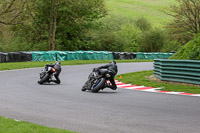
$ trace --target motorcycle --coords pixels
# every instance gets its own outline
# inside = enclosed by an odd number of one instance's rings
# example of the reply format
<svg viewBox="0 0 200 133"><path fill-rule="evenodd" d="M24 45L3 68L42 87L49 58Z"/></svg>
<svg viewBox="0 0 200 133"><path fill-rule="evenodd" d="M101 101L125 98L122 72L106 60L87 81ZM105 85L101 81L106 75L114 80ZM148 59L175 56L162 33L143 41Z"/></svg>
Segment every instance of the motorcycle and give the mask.
<svg viewBox="0 0 200 133"><path fill-rule="evenodd" d="M94 93L96 93L100 91L101 90L102 90L108 86L110 86L109 78L110 78L113 73L112 71L106 71L108 70L103 71L100 75L94 68L93 71L89 74L88 79L88 80L83 86L81 90L83 91L90 90Z"/></svg>
<svg viewBox="0 0 200 133"><path fill-rule="evenodd" d="M42 84L46 82L49 83L53 81L52 78L53 80L54 74L55 74L57 70L53 67L52 66L48 66L47 69L45 66L44 70L43 68L41 73L39 73L40 77L40 80L37 82L40 84Z"/></svg>

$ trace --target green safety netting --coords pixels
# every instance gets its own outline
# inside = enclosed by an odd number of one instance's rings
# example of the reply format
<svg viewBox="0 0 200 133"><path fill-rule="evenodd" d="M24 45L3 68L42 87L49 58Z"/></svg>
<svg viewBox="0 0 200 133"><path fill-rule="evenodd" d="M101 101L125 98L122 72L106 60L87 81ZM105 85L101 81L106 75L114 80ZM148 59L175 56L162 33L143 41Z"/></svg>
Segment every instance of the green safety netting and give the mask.
<svg viewBox="0 0 200 133"><path fill-rule="evenodd" d="M140 52L139 51L136 55L136 59L145 59L144 53Z"/></svg>
<svg viewBox="0 0 200 133"><path fill-rule="evenodd" d="M57 56L57 60L61 61L66 60L113 60L113 56L112 52L104 51L31 51L32 55L33 62L34 61L55 61Z"/></svg>
<svg viewBox="0 0 200 133"><path fill-rule="evenodd" d="M112 52L106 51L32 51L32 57L33 61L54 61L56 60L56 56L59 61L70 60L113 60L114 58L114 56ZM168 59L174 53L167 53L151 52L153 53L147 52L137 52L136 55L136 59L151 59L149 60L156 59ZM120 54L121 59L129 59L125 56L128 56L128 53L122 52Z"/></svg>
<svg viewBox="0 0 200 133"><path fill-rule="evenodd" d="M154 52L150 53L138 52L136 55L136 59L167 59L172 55L174 54L172 53L158 53Z"/></svg>
<svg viewBox="0 0 200 133"><path fill-rule="evenodd" d="M57 57L57 59L61 61L65 60L65 58L67 54L66 52L58 51L31 51L32 55L32 60L35 61L55 61L56 59L56 55Z"/></svg>
<svg viewBox="0 0 200 133"><path fill-rule="evenodd" d="M35 61L44 61L44 51L31 51L32 55L32 60Z"/></svg>

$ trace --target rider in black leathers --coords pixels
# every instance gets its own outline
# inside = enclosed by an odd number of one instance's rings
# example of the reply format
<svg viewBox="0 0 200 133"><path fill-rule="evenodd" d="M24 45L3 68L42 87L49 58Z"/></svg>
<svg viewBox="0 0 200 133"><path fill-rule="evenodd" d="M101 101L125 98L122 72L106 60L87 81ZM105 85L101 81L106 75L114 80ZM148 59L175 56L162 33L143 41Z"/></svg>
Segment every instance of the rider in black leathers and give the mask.
<svg viewBox="0 0 200 133"><path fill-rule="evenodd" d="M58 61L57 60L55 64L46 64L45 68L47 71L48 67L52 67L56 69L56 71L54 75L54 76L56 80L53 80L49 82L54 82L58 84L62 83L61 82L59 76L59 75L61 71L61 65L60 67L61 63Z"/></svg>
<svg viewBox="0 0 200 133"><path fill-rule="evenodd" d="M108 70L108 71L112 71L113 75L111 75L110 80L109 78L111 85L107 85L106 87L108 87L114 90L118 89L117 88L117 87L114 80L114 76L117 74L118 70L117 66L115 61L110 61L109 64L102 66L101 66L97 68L94 69L100 74L104 73L105 72ZM108 69L106 71L101 69Z"/></svg>

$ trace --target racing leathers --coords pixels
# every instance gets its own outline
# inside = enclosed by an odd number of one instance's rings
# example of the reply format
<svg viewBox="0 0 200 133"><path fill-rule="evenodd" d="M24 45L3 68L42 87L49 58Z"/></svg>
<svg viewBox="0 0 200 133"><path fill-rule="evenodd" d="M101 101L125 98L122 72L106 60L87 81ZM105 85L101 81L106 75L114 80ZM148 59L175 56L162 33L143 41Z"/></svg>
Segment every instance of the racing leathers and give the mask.
<svg viewBox="0 0 200 133"><path fill-rule="evenodd" d="M54 76L56 80L52 80L49 82L54 82L58 84L62 83L61 82L59 77L60 71L61 73L61 68L60 64L54 63L56 64L46 64L45 68L47 71L48 67L52 67L56 69L56 71L54 75Z"/></svg>
<svg viewBox="0 0 200 133"><path fill-rule="evenodd" d="M117 74L118 70L117 66L115 62L110 62L109 64L101 66L97 68L96 69L99 74L102 74L107 71L111 71L112 73L111 78L110 76L109 80L111 84L112 85L108 85L105 87L108 87L114 90L118 89L117 88L117 87L114 80L114 76ZM105 69L107 70L102 70Z"/></svg>

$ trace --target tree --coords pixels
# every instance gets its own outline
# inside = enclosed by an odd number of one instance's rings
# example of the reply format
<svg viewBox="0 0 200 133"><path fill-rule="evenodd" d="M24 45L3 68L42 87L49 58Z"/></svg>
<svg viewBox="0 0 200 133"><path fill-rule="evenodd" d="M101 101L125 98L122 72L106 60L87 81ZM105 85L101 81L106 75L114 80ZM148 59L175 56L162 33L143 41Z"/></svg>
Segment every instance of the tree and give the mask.
<svg viewBox="0 0 200 133"><path fill-rule="evenodd" d="M98 19L106 15L105 5L104 4L104 0L26 0L26 14L27 12L26 22L23 23L23 25L18 25L15 30L18 36L22 36L29 42L33 43L33 47L42 48L38 45L40 44L44 46L43 48L47 46L45 43L48 42L48 50L53 50L57 49L64 50L62 49L69 50L77 50L82 47L83 43L85 39L85 34L92 26L94 24L93 21Z"/></svg>
<svg viewBox="0 0 200 133"><path fill-rule="evenodd" d="M93 23L97 20L105 16L106 15L106 11L105 7L104 0L63 0L60 8L58 12L58 17L61 18L58 23L57 28L57 37L59 41L60 45L60 49L75 50L83 49L83 48L87 47L87 42L85 42L86 38L86 33L91 29L95 27L96 23Z"/></svg>
<svg viewBox="0 0 200 133"><path fill-rule="evenodd" d="M58 0L51 0L50 16L49 17L49 30L48 37L49 47L51 50L55 50L55 45L56 41L55 36L56 38L56 33L57 19L58 5L58 3L59 5Z"/></svg>
<svg viewBox="0 0 200 133"><path fill-rule="evenodd" d="M23 0L0 0L0 50L3 51L11 51L13 47L11 45L13 37L14 36L12 31L12 27L19 24L22 24L22 22L24 19L23 14L24 16L25 8L25 1Z"/></svg>
<svg viewBox="0 0 200 133"><path fill-rule="evenodd" d="M166 26L169 30L171 34L172 38L178 39L179 40L184 44L192 38L195 34L199 33L200 29L200 1L198 0L176 0L178 4L172 5L171 6L170 5L168 14L172 16L174 18L172 22L171 22Z"/></svg>
<svg viewBox="0 0 200 133"><path fill-rule="evenodd" d="M31 30L31 27L33 27L35 28L31 31L35 33L35 35L30 38L32 38L37 41L41 42L42 40L47 39L48 41L49 50L55 50L56 37L56 33L57 17L59 2L62 0L25 0L26 4L27 14L25 15L28 15L26 22L27 20L29 21L29 25L26 25L25 23L19 28L23 28L27 29L28 26ZM28 35L30 35L29 33Z"/></svg>
<svg viewBox="0 0 200 133"><path fill-rule="evenodd" d="M110 51L123 52L121 51L128 52L135 52L139 50L139 48L137 42L137 37L140 33L141 32L139 28L137 28L135 24L133 19L128 17L123 17L118 15L110 14L110 15L99 20L98 23L100 26L96 28L91 29L89 33L87 34L88 40L91 40L89 45L88 48L89 49L106 51Z"/></svg>
<svg viewBox="0 0 200 133"><path fill-rule="evenodd" d="M23 0L1 0L0 5L0 24L7 25L14 25L22 23L20 21L21 16L24 11L24 8L25 4Z"/></svg>

